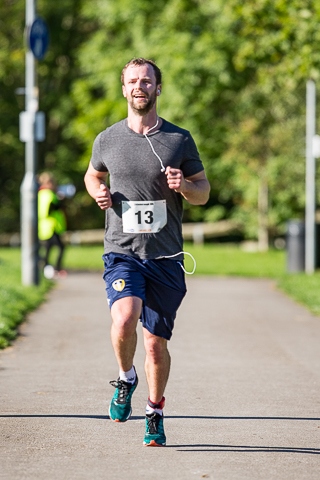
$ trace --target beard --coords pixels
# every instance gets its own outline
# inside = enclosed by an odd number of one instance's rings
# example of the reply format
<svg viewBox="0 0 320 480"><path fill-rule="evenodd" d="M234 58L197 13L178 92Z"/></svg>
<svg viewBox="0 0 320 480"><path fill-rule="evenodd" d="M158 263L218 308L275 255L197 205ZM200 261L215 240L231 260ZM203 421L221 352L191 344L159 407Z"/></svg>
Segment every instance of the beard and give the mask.
<svg viewBox="0 0 320 480"><path fill-rule="evenodd" d="M148 94L144 92L142 93L146 96L147 102L140 103L134 96L132 96L129 102L130 105L133 111L139 115L143 116L150 112L154 105L156 101L156 92L154 92L148 96Z"/></svg>

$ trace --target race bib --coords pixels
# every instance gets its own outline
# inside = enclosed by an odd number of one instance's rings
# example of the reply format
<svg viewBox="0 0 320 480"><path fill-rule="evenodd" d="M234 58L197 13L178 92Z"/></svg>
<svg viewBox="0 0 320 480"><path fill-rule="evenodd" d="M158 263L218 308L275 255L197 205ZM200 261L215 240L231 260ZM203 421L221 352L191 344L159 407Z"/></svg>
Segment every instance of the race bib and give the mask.
<svg viewBox="0 0 320 480"><path fill-rule="evenodd" d="M166 200L158 200L156 201L122 201L122 211L123 233L134 233L138 234L147 233L157 233L167 224L167 217Z"/></svg>

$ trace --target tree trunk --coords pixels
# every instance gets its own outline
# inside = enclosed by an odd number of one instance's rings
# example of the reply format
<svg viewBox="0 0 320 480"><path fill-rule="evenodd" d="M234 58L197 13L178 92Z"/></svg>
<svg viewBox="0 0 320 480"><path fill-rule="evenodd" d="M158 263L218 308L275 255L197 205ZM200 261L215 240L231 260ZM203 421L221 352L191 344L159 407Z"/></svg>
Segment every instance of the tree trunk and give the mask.
<svg viewBox="0 0 320 480"><path fill-rule="evenodd" d="M268 183L266 179L266 175L261 175L259 184L258 203L258 251L267 251L269 247L268 219Z"/></svg>

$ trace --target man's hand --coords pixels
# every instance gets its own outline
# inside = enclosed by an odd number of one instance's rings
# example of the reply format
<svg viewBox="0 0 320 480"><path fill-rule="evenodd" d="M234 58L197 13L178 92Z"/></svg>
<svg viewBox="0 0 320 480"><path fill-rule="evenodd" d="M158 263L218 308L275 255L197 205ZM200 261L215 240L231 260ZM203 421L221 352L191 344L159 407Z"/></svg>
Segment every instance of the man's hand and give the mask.
<svg viewBox="0 0 320 480"><path fill-rule="evenodd" d="M190 204L195 205L204 205L208 201L209 197L210 189L210 185L206 177L204 170L198 173L191 176L185 178L183 172L179 169L175 169L169 166L166 169L165 173L167 177L167 181L169 188L181 194Z"/></svg>
<svg viewBox="0 0 320 480"><path fill-rule="evenodd" d="M181 193L185 190L186 186L186 182L183 174L181 170L179 169L175 169L171 167L167 166L165 173L167 177L167 181L169 188Z"/></svg>
<svg viewBox="0 0 320 480"><path fill-rule="evenodd" d="M106 185L102 183L100 184L100 188L98 191L95 196L95 200L98 205L102 210L106 210L112 206L112 201L110 191Z"/></svg>

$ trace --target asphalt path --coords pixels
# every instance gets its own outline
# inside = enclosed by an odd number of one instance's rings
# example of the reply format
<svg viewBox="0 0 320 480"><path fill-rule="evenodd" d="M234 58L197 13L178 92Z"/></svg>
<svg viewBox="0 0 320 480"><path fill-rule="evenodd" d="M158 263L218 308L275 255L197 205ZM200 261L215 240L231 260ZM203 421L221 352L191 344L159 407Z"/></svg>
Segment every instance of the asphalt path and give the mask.
<svg viewBox="0 0 320 480"><path fill-rule="evenodd" d="M174 334L169 346L172 359L171 375L166 392L165 425L168 447L160 448L143 447L144 415L147 395L141 327L138 328L138 346L135 362L140 382L132 400L133 416L124 424L113 423L108 416L108 404L114 390L108 382L117 378L117 368L109 339L110 319L101 273L74 273L59 281L42 306L30 315L14 345L0 353L0 478L8 480L80 480L84 479L183 480L208 478L217 480L320 479L320 319L276 290L274 283L268 280L208 277L187 277L188 293L178 313Z"/></svg>

